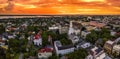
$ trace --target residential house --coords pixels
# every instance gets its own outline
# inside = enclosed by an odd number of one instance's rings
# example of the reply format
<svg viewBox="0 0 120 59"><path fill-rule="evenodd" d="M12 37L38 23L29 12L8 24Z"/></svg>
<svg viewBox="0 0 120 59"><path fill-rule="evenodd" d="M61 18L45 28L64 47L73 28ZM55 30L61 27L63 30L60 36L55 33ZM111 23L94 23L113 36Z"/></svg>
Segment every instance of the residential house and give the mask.
<svg viewBox="0 0 120 59"><path fill-rule="evenodd" d="M87 31L90 31L96 29L96 27L92 26L87 26L85 27Z"/></svg>
<svg viewBox="0 0 120 59"><path fill-rule="evenodd" d="M76 21L70 21L69 32L68 30L68 35L75 33L76 35L79 34L80 34L81 30L81 23Z"/></svg>
<svg viewBox="0 0 120 59"><path fill-rule="evenodd" d="M70 35L74 33L74 29L71 27L70 26L68 33L68 35Z"/></svg>
<svg viewBox="0 0 120 59"><path fill-rule="evenodd" d="M119 37L115 40L115 44L116 43L120 42L120 37Z"/></svg>
<svg viewBox="0 0 120 59"><path fill-rule="evenodd" d="M13 26L7 26L5 29L5 31L13 31L18 30L18 28Z"/></svg>
<svg viewBox="0 0 120 59"><path fill-rule="evenodd" d="M41 44L42 46L42 40L41 35L37 34L34 36L34 41L33 39L34 45L40 46Z"/></svg>
<svg viewBox="0 0 120 59"><path fill-rule="evenodd" d="M83 42L85 41L81 42L77 45L76 44L77 49L82 48L84 48L85 49L90 47L92 45L88 42Z"/></svg>
<svg viewBox="0 0 120 59"><path fill-rule="evenodd" d="M89 24L89 22L82 22L81 24L84 26L88 26Z"/></svg>
<svg viewBox="0 0 120 59"><path fill-rule="evenodd" d="M60 41L55 41L54 44L55 50L57 55L62 55L67 54L75 51L73 50L75 49L73 45L69 45L63 46L62 45Z"/></svg>
<svg viewBox="0 0 120 59"><path fill-rule="evenodd" d="M25 27L26 29L28 25L26 23L22 24L19 28L21 29L19 30L25 30Z"/></svg>
<svg viewBox="0 0 120 59"><path fill-rule="evenodd" d="M81 33L81 37L86 38L87 35L91 33L88 31L82 31Z"/></svg>
<svg viewBox="0 0 120 59"><path fill-rule="evenodd" d="M112 52L113 47L115 44L115 42L110 40L106 41L106 43L104 44L104 48L108 54L111 54Z"/></svg>
<svg viewBox="0 0 120 59"><path fill-rule="evenodd" d="M47 59L51 56L52 56L53 49L47 48L43 48L39 50L38 53L38 58L41 59Z"/></svg>
<svg viewBox="0 0 120 59"><path fill-rule="evenodd" d="M115 40L113 41L110 40L106 41L105 45L104 43L104 49L108 52L106 53L111 54L115 52L116 51L119 53L117 50L118 49L119 51L119 45L116 44L119 42L120 42L120 37Z"/></svg>
<svg viewBox="0 0 120 59"><path fill-rule="evenodd" d="M60 27L54 25L50 27L49 26L49 30L58 30L59 28Z"/></svg>
<svg viewBox="0 0 120 59"><path fill-rule="evenodd" d="M6 39L5 38L1 36L0 39L0 46L5 49L8 49L8 45L6 43Z"/></svg>
<svg viewBox="0 0 120 59"><path fill-rule="evenodd" d="M112 31L110 32L111 36L115 36L116 32L114 31Z"/></svg>
<svg viewBox="0 0 120 59"><path fill-rule="evenodd" d="M114 45L113 48L112 53L114 54L115 52L116 55L120 55L120 45Z"/></svg>
<svg viewBox="0 0 120 59"><path fill-rule="evenodd" d="M50 32L51 31L55 33L59 32L59 26L54 25L48 28Z"/></svg>
<svg viewBox="0 0 120 59"><path fill-rule="evenodd" d="M79 42L79 37L73 34L69 35L69 38L72 42L74 44Z"/></svg>
<svg viewBox="0 0 120 59"><path fill-rule="evenodd" d="M10 34L6 36L8 37L6 38L10 39L14 39L16 36L17 35Z"/></svg>
<svg viewBox="0 0 120 59"><path fill-rule="evenodd" d="M91 49L89 53L91 53L85 58L88 59L104 59L106 56L106 54L103 49L98 47L95 47Z"/></svg>
<svg viewBox="0 0 120 59"><path fill-rule="evenodd" d="M59 32L60 34L64 33L68 33L69 27L67 25L63 26L59 25Z"/></svg>
<svg viewBox="0 0 120 59"><path fill-rule="evenodd" d="M91 44L87 42L81 45L81 47L85 49L86 48L90 47L91 45Z"/></svg>
<svg viewBox="0 0 120 59"><path fill-rule="evenodd" d="M1 46L5 45L5 41L1 39L0 40L0 46Z"/></svg>
<svg viewBox="0 0 120 59"><path fill-rule="evenodd" d="M104 23L100 23L96 21L90 21L90 25L93 26L100 28L104 27L106 25Z"/></svg>

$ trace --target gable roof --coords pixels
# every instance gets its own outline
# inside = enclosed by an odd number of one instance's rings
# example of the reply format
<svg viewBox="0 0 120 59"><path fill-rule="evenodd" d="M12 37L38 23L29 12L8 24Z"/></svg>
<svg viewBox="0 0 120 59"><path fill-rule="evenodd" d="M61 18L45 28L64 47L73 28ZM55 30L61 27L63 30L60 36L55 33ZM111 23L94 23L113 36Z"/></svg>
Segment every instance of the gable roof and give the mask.
<svg viewBox="0 0 120 59"><path fill-rule="evenodd" d="M38 53L50 52L52 52L54 50L50 48L43 48L39 50Z"/></svg>
<svg viewBox="0 0 120 59"><path fill-rule="evenodd" d="M58 50L62 50L71 48L75 47L72 45L68 45L64 46L58 47Z"/></svg>
<svg viewBox="0 0 120 59"><path fill-rule="evenodd" d="M40 35L36 34L34 37L34 39L39 39L40 37Z"/></svg>

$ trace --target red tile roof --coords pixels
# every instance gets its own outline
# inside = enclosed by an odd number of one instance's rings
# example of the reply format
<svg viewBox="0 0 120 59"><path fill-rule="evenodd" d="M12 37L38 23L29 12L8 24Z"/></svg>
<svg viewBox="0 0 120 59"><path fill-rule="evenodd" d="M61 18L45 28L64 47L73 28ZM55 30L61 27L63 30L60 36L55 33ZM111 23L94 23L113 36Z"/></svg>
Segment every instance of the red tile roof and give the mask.
<svg viewBox="0 0 120 59"><path fill-rule="evenodd" d="M34 39L39 39L40 37L40 35L36 34L34 37Z"/></svg>
<svg viewBox="0 0 120 59"><path fill-rule="evenodd" d="M52 52L54 50L50 48L43 48L38 51L38 52L42 53L47 52Z"/></svg>
<svg viewBox="0 0 120 59"><path fill-rule="evenodd" d="M102 27L106 25L103 23L99 23L95 21L90 21L90 25L93 26L101 28Z"/></svg>

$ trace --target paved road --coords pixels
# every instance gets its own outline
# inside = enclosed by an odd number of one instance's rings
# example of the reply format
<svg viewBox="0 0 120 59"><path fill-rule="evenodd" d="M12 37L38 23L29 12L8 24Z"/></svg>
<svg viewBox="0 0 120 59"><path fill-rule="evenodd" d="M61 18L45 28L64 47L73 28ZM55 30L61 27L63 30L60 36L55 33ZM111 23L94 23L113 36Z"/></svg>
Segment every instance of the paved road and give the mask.
<svg viewBox="0 0 120 59"><path fill-rule="evenodd" d="M19 58L19 59L23 59L23 53L20 53Z"/></svg>

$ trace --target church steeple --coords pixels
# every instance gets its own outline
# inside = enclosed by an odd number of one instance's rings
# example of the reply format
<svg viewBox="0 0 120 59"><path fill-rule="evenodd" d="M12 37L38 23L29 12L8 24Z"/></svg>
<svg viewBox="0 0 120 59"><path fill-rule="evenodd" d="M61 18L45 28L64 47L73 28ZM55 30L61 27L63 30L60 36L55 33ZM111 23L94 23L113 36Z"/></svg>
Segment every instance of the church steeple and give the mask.
<svg viewBox="0 0 120 59"><path fill-rule="evenodd" d="M70 25L68 34L71 35L73 32L74 34L74 31L72 21L70 21Z"/></svg>
<svg viewBox="0 0 120 59"><path fill-rule="evenodd" d="M72 22L71 20L70 22L70 27L72 28L73 27Z"/></svg>

